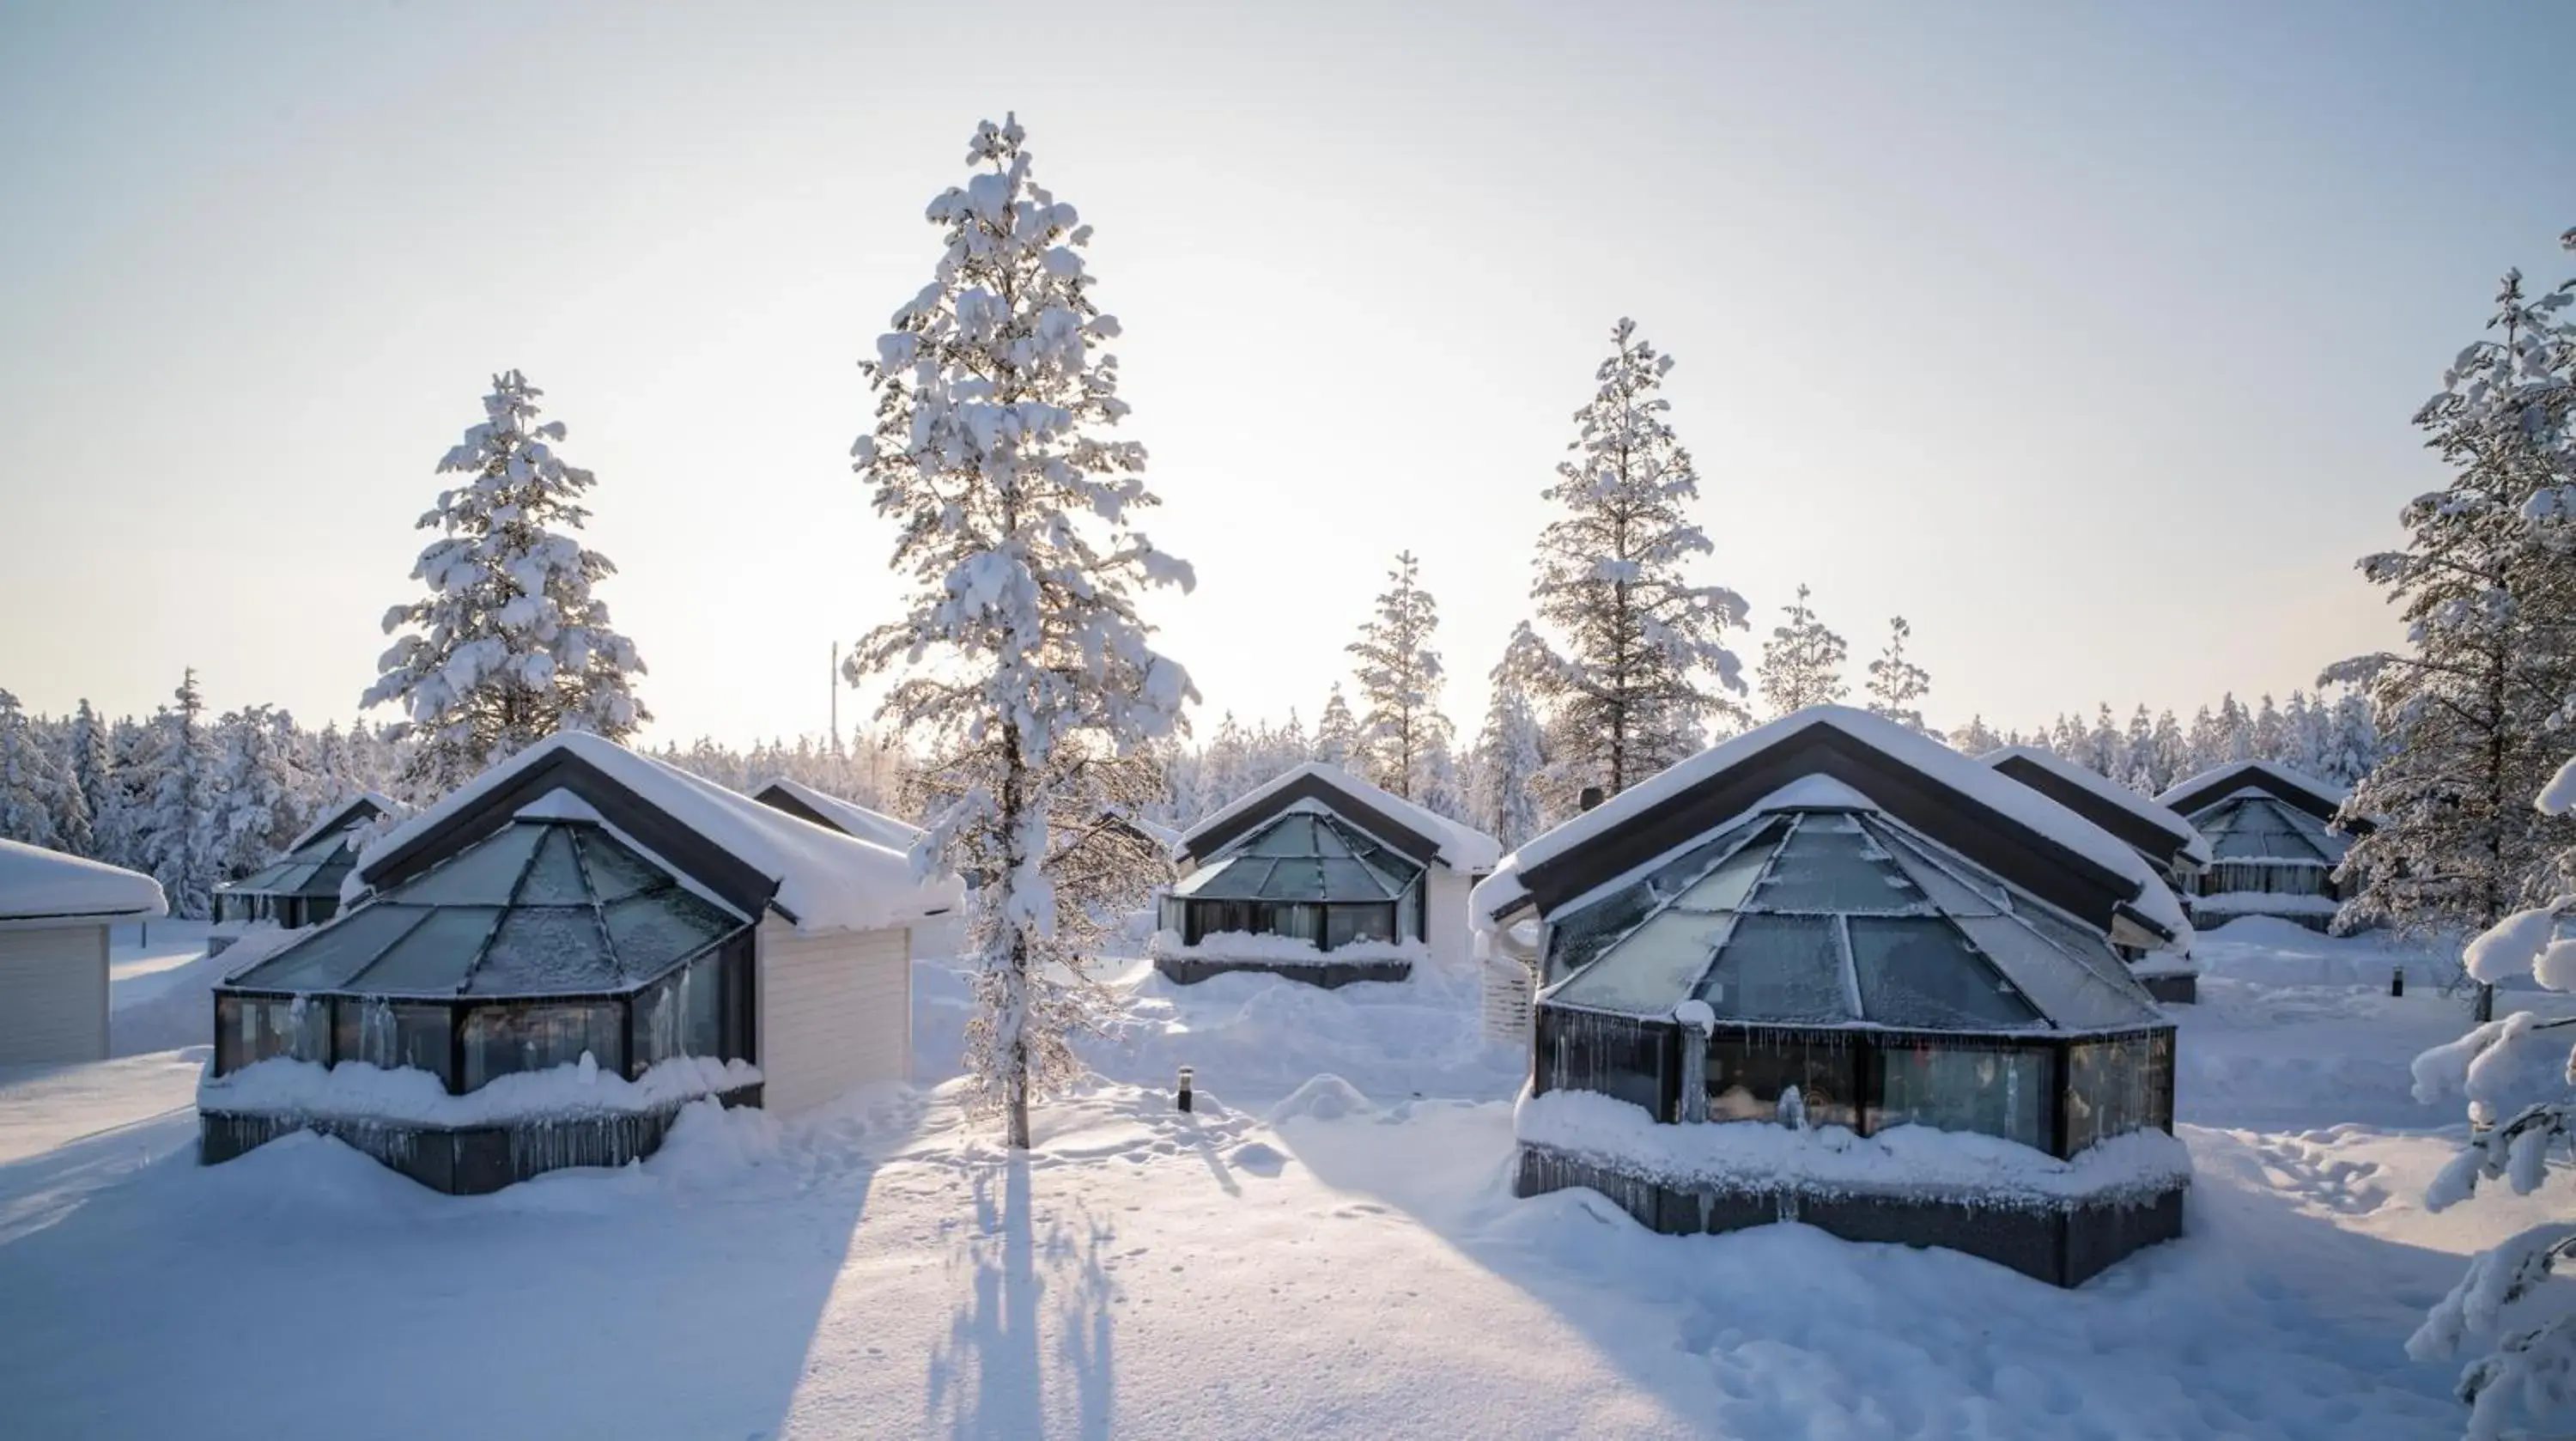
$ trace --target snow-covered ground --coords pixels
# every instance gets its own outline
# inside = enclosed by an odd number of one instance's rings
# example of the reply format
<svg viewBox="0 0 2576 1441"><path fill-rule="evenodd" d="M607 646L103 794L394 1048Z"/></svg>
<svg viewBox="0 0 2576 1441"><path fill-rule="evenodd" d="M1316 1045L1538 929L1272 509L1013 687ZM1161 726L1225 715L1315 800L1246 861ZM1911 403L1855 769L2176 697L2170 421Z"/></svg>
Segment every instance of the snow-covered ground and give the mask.
<svg viewBox="0 0 2576 1441"><path fill-rule="evenodd" d="M964 986L935 964L916 966L920 1087L863 1093L785 1125L753 1112L687 1114L660 1156L628 1171L560 1174L476 1200L435 1196L333 1143L297 1136L215 1169L194 1165L184 1054L0 1077L0 1433L97 1437L565 1437L1713 1435L1752 1438L2423 1438L2455 1433L2451 1367L2408 1362L2401 1342L2471 1251L2535 1219L2537 1203L2503 1198L2429 1217L2419 1193L2454 1145L2453 1118L2406 1097L2408 1059L2463 1028L2424 955L2247 920L2204 936L2204 1004L2183 1014L2178 1101L2196 1171L2187 1235L2068 1293L1952 1253L1845 1244L1796 1225L1700 1239L1650 1236L1586 1191L1516 1202L1506 1184L1518 1059L1479 1043L1473 982L1441 975L1326 992L1255 974L1173 988L1140 964L1123 975L1137 1023L1091 1052L1101 1083L1040 1113L1036 1152L1013 1161L940 1085L965 1015ZM1166 1089L1178 1064L1197 1068L1200 1111L1177 1114ZM2409 996L2386 997L2387 966L2410 960Z"/></svg>

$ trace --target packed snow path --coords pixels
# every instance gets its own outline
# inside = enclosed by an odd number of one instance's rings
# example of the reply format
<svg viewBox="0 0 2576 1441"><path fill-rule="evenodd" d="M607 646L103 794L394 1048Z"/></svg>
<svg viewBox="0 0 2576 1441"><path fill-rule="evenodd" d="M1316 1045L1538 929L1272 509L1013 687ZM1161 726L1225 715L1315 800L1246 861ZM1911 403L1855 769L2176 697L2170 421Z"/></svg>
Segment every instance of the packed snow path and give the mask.
<svg viewBox="0 0 2576 1441"><path fill-rule="evenodd" d="M1015 1162L934 1089L864 1094L782 1128L756 1113L692 1113L660 1157L623 1173L566 1173L475 1200L432 1195L333 1143L296 1137L217 1169L193 1165L191 1116L148 1117L171 1063L0 1078L0 1123L13 1135L59 1091L60 1138L0 1161L0 1379L13 1435L272 1437L306 1434L685 1437L1714 1435L1752 1438L2085 1437L2426 1438L2452 1434L2451 1368L2408 1363L2401 1341L2471 1249L2528 1222L2518 1203L2427 1217L2416 1198L2454 1143L2402 1094L2412 1049L2457 1029L2458 1012L2434 996L2384 997L2386 952L2261 928L2215 954L2213 1000L2184 1020L2181 1130L2198 1166L2190 1233L2070 1294L1953 1253L1845 1244L1793 1225L1707 1239L1650 1236L1590 1193L1509 1198L1511 1066L1474 1043L1474 1007L1433 982L1323 992L1248 975L1178 990L1138 976L1139 1030L1096 1051L1101 1086L1041 1112L1036 1152ZM962 1013L961 991L925 966L918 1010L922 1055L940 1054ZM1177 1114L1162 1086L1179 1060L1199 1067L1201 1111ZM104 1131L71 1123L115 1115L120 1094L142 1122Z"/></svg>

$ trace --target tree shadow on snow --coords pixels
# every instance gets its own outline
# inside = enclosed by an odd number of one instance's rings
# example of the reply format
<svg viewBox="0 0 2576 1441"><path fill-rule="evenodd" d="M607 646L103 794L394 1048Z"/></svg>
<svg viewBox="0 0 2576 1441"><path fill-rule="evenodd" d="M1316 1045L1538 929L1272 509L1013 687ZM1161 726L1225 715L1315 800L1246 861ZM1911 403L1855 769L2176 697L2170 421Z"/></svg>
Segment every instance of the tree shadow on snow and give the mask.
<svg viewBox="0 0 2576 1441"><path fill-rule="evenodd" d="M926 1411L957 1438L1029 1438L1048 1433L1044 1334L1054 1332L1057 1360L1073 1380L1079 1433L1089 1439L1109 1436L1115 1407L1113 1303L1117 1294L1104 1260L1114 1232L1076 1200L1071 1214L1040 1212L1032 1195L1029 1157L1017 1153L978 1170L973 1181L976 1234L960 1263L973 1268L969 1300L953 1319L950 1337L930 1358Z"/></svg>

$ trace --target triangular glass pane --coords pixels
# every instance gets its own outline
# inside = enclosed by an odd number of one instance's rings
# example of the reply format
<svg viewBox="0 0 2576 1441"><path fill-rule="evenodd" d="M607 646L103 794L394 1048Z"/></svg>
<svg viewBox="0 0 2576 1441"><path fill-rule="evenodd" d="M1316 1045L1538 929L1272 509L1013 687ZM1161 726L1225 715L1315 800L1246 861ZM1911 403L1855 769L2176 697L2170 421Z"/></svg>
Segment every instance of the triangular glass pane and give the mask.
<svg viewBox="0 0 2576 1441"><path fill-rule="evenodd" d="M1643 1015L1665 1015L1690 995L1707 972L1716 949L1735 918L1725 915L1698 914L1667 910L1619 940L1587 970L1565 983L1555 996L1566 1003Z"/></svg>
<svg viewBox="0 0 2576 1441"><path fill-rule="evenodd" d="M1845 991L1842 953L1834 917L1761 914L1739 914L1714 966L1698 992L1721 1019L1749 1022L1833 1024L1856 1020Z"/></svg>
<svg viewBox="0 0 2576 1441"><path fill-rule="evenodd" d="M591 898L574 846L573 827L557 825L544 827L545 835L515 900L520 905L586 904Z"/></svg>
<svg viewBox="0 0 2576 1441"><path fill-rule="evenodd" d="M508 904L535 848L548 828L540 825L512 823L397 888L394 897L411 904L467 905L503 905Z"/></svg>
<svg viewBox="0 0 2576 1441"><path fill-rule="evenodd" d="M602 830L586 827L578 837L578 847L587 870L590 888L599 901L607 903L665 884L669 879L666 873Z"/></svg>
<svg viewBox="0 0 2576 1441"><path fill-rule="evenodd" d="M569 994L615 992L627 984L610 950L597 913L586 907L524 907L507 912L469 980L468 993L479 995ZM650 905L654 897L621 904Z"/></svg>

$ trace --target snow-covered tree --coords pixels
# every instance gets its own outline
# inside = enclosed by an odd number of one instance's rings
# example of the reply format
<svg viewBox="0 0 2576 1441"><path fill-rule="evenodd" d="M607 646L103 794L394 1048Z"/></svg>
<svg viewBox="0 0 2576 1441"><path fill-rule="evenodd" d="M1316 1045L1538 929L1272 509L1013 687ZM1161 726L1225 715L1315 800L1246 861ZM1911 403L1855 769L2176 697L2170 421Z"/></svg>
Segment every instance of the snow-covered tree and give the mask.
<svg viewBox="0 0 2576 1441"><path fill-rule="evenodd" d="M152 724L151 759L138 769L151 786L137 821L138 839L136 862L161 884L173 917L202 920L211 915L211 891L221 879L215 805L218 799L217 752L203 719L204 703L191 667L174 695L176 705L162 707Z"/></svg>
<svg viewBox="0 0 2576 1441"><path fill-rule="evenodd" d="M104 858L102 845L107 826L107 811L116 804L107 727L84 696L67 726L65 738L70 779L80 794L81 807L87 818L88 837L77 841L79 855Z"/></svg>
<svg viewBox="0 0 2576 1441"><path fill-rule="evenodd" d="M2499 1441L2518 1410L2537 1418L2576 1411L2576 1315L2522 1306L2576 1250L2576 1222L2557 1220L2531 1227L2473 1258L2465 1273L2407 1342L2408 1353L2420 1362L2453 1358L2473 1341L2481 1345L2462 1372L2457 1393L2470 1410L2466 1434L2474 1441ZM2418 1100L2466 1099L2472 1131L2468 1144L2427 1189L2427 1209L2438 1212L2472 1198L2483 1181L2502 1181L2517 1194L2532 1194L2576 1157L2576 1053L2568 1051L2563 1028L2576 1023L2523 1011L2479 1024L2457 1041L2422 1054L2412 1066ZM2487 987L2526 973L2549 991L2576 992L2576 894L2563 894L2546 904L2511 914L2471 942L2465 958L2470 976ZM2563 818L2576 804L2576 761L2571 761L2541 790L2536 810ZM2562 1054L2555 1093L2532 1100L2523 1089L2553 1046Z"/></svg>
<svg viewBox="0 0 2576 1441"><path fill-rule="evenodd" d="M214 797L214 867L223 880L238 879L271 862L310 820L312 784L294 762L292 721L264 704L226 713L214 726L213 743L218 756Z"/></svg>
<svg viewBox="0 0 2576 1441"><path fill-rule="evenodd" d="M1842 673L1848 652L1844 640L1821 622L1810 605L1810 589L1801 583L1794 604L1784 608L1788 618L1765 642L1758 671L1758 688L1774 716L1785 716L1810 706L1839 702L1848 692Z"/></svg>
<svg viewBox="0 0 2576 1441"><path fill-rule="evenodd" d="M1230 710L1223 713L1214 735L1200 755L1197 771L1197 793L1190 817L1194 821L1216 811L1248 792L1256 784L1250 739Z"/></svg>
<svg viewBox="0 0 2576 1441"><path fill-rule="evenodd" d="M1313 759L1331 765L1349 767L1360 743L1359 726L1343 694L1340 683L1336 680L1320 716L1313 744Z"/></svg>
<svg viewBox="0 0 2576 1441"><path fill-rule="evenodd" d="M539 740L564 730L587 730L622 741L651 716L633 693L633 678L645 672L633 643L615 629L593 587L616 567L576 538L590 513L580 501L596 482L590 471L566 465L553 449L566 433L561 421L537 423L539 390L514 369L497 376L483 404L486 414L440 462L438 471L467 478L441 494L417 526L440 532L412 569L429 593L386 613L385 632L405 632L379 661L380 676L360 704L399 704L418 743L402 782L412 801L425 803Z"/></svg>
<svg viewBox="0 0 2576 1441"><path fill-rule="evenodd" d="M1431 642L1439 624L1435 600L1419 583L1419 560L1409 552L1400 553L1359 639L1345 648L1356 660L1356 676L1364 710L1359 726L1365 778L1399 796L1417 800L1425 764L1436 743L1445 755L1450 722L1437 710L1437 691L1442 679L1441 659Z"/></svg>
<svg viewBox="0 0 2576 1441"><path fill-rule="evenodd" d="M1498 671L1489 708L1475 751L1470 822L1492 834L1508 853L1537 833L1541 822L1536 783L1545 764L1539 720L1525 693Z"/></svg>
<svg viewBox="0 0 2576 1441"><path fill-rule="evenodd" d="M1455 820L1467 821L1469 803L1467 782L1451 749L1448 729L1444 724L1425 739L1423 753L1415 765L1411 799L1433 814Z"/></svg>
<svg viewBox="0 0 2576 1441"><path fill-rule="evenodd" d="M2402 609L2409 648L2359 657L2329 669L2323 680L2367 686L2387 747L2387 757L2362 780L2347 809L2376 823L2348 852L2345 872L2361 883L2345 922L2385 921L2407 930L2485 928L2521 905L2576 885L2556 864L2576 825L2527 804L2564 756L2565 705L2576 690L2576 565L2570 565L2571 522L2563 516L2527 514L2529 503L2570 481L2570 457L2563 441L2565 385L2548 379L2575 370L2554 318L2565 289L2535 304L2509 274L2486 340L2467 349L2414 420L2453 472L2448 486L2407 503L2400 517L2409 534L2406 549L2364 557L2359 568Z"/></svg>
<svg viewBox="0 0 2576 1441"><path fill-rule="evenodd" d="M1929 673L1909 658L1905 651L1910 638L1910 624L1901 616L1892 618L1889 640L1878 658L1869 663L1866 690L1869 711L1918 733L1929 733L1918 705L1929 690Z"/></svg>
<svg viewBox="0 0 2576 1441"><path fill-rule="evenodd" d="M1034 182L1021 126L980 123L966 157L976 174L932 199L927 216L945 240L931 282L897 311L866 369L879 398L874 429L852 447L877 511L898 524L893 566L913 582L907 615L872 630L846 666L851 679L901 670L880 714L927 743L915 781L930 802L914 865L971 876L969 952L978 964L967 1056L977 1099L1004 1112L1009 1146L1028 1147L1030 1100L1080 1076L1070 1036L1105 1019L1111 1003L1087 967L1102 928L1148 891L1160 857L1127 827L1101 823L1117 807L1145 807L1161 787L1147 744L1174 731L1194 691L1183 668L1155 651L1135 599L1140 588L1193 584L1190 570L1134 529L1135 513L1159 503L1143 482L1144 447L1103 434L1125 416L1115 360L1101 347L1120 327L1096 306L1083 253L1092 236L1074 210Z"/></svg>
<svg viewBox="0 0 2576 1441"><path fill-rule="evenodd" d="M2331 708L2321 706L2316 709L2327 712L2325 737L2318 750L2315 774L2332 783L2349 788L2358 786L2381 759L2381 743L2367 696L2356 689L2339 696Z"/></svg>
<svg viewBox="0 0 2576 1441"><path fill-rule="evenodd" d="M63 822L80 798L76 785L13 693L0 688L0 837L55 850L72 849L72 842L63 832Z"/></svg>
<svg viewBox="0 0 2576 1441"><path fill-rule="evenodd" d="M1993 730L1983 719L1981 714L1974 714L1967 725L1956 730L1948 738L1951 744L1962 753L1971 756L1980 756L2003 747L2008 743L2005 736Z"/></svg>
<svg viewBox="0 0 2576 1441"><path fill-rule="evenodd" d="M1598 367L1596 396L1575 415L1579 433L1544 498L1562 509L1540 535L1532 593L1539 625L1522 624L1506 653L1511 672L1545 706L1566 747L1553 764L1613 795L1698 749L1708 723L1742 724L1740 661L1724 644L1726 631L1746 625L1747 604L1732 590L1687 582L1683 566L1714 548L1684 507L1698 498L1698 476L1670 424L1660 387L1671 365L1622 318L1612 332L1613 354Z"/></svg>

